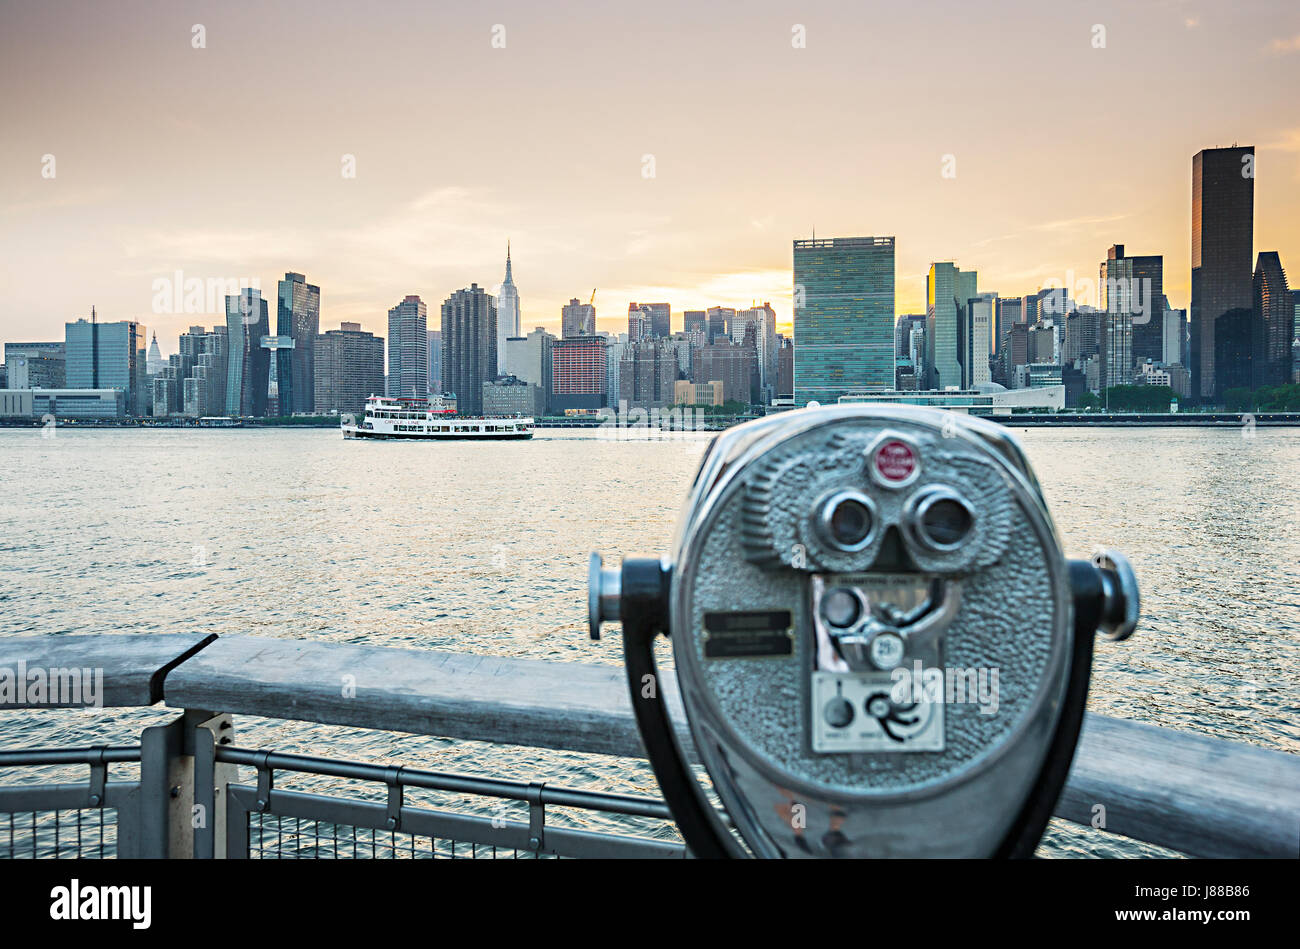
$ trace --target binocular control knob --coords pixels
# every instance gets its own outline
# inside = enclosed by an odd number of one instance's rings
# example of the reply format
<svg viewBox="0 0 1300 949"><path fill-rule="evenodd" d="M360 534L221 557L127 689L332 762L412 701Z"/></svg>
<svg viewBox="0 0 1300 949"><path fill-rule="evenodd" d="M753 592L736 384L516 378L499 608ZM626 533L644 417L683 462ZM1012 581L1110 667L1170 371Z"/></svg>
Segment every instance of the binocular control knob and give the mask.
<svg viewBox="0 0 1300 949"><path fill-rule="evenodd" d="M590 639L597 641L600 637L600 627L603 621L620 621L621 574L619 570L603 568L602 556L597 552L592 552L589 559L588 592L588 618Z"/></svg>
<svg viewBox="0 0 1300 949"><path fill-rule="evenodd" d="M1094 554L1091 561L1100 576L1102 588L1101 616L1097 628L1098 635L1110 641L1122 641L1131 636L1138 622L1140 611L1140 601L1137 577L1128 559L1120 552L1113 550L1101 550Z"/></svg>

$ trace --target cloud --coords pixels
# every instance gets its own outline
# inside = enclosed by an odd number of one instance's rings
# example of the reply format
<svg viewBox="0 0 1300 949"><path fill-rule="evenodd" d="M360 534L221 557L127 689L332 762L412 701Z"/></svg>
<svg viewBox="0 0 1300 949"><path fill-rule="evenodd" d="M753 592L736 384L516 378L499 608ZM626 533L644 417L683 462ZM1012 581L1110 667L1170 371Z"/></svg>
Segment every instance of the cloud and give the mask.
<svg viewBox="0 0 1300 949"><path fill-rule="evenodd" d="M1281 38L1275 39L1270 43L1268 48L1270 52L1277 54L1286 54L1300 52L1300 33L1288 38Z"/></svg>
<svg viewBox="0 0 1300 949"><path fill-rule="evenodd" d="M1098 217L1084 217L1065 219L1034 225L1032 229L1039 231L1052 231L1070 229L1075 229L1092 225L1105 224L1125 219L1129 215L1121 214Z"/></svg>

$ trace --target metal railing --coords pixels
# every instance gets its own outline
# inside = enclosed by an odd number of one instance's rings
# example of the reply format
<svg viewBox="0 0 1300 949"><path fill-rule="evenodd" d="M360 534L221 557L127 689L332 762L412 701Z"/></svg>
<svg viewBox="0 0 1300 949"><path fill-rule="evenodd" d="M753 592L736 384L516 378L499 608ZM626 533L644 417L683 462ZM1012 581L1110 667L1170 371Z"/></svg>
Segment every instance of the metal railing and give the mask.
<svg viewBox="0 0 1300 949"><path fill-rule="evenodd" d="M0 858L47 857L189 856L243 859L421 858L522 859L605 857L680 858L686 854L672 829L667 805L657 799L315 757L205 743L200 732L212 726L185 715L175 723L196 735L193 756L166 756L166 743L153 742L164 755L152 761L142 753L145 746L0 751L0 770L88 764L91 772L86 783L0 785ZM189 775L168 789L168 800L190 799L184 790L195 791L189 817L193 838L178 834L162 853L145 843L140 805L152 771L164 770L174 777L186 757L190 763ZM547 806L660 822L667 839L586 830L547 823ZM355 794L302 792L275 787L276 773L343 779L383 787L385 800L366 800ZM493 816L415 806L406 799L410 789L450 792L502 804ZM253 768L253 784L214 782L208 798L192 782L192 775L221 772L219 765ZM142 773L138 781L108 781L107 765L117 762L139 762ZM527 821L508 818L502 808L507 801L527 805Z"/></svg>
<svg viewBox="0 0 1300 949"><path fill-rule="evenodd" d="M0 668L93 669L104 673L99 705L143 709L162 702L182 713L167 724L144 727L138 745L0 750L0 857L419 858L681 857L685 854L665 804L659 799L236 747L232 714L595 755L643 758L622 668L306 641L174 634L0 638ZM1296 857L1300 839L1300 755L1088 713L1069 778L1054 811L1057 817L1109 837L1135 839L1173 852L1206 857ZM685 750L693 751L675 681L667 676L660 683ZM32 769L61 769L47 783L34 783ZM68 769L88 767L87 777L70 781ZM455 797L431 807L416 797ZM340 678L366 687L340 690ZM276 783L307 782L305 791Z"/></svg>

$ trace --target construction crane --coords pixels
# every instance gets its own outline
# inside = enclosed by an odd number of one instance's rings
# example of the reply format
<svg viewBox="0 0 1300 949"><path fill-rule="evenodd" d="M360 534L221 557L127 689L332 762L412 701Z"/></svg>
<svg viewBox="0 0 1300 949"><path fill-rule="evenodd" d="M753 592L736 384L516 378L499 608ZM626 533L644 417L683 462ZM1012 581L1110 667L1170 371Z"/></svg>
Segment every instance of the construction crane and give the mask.
<svg viewBox="0 0 1300 949"><path fill-rule="evenodd" d="M589 300L589 305L594 305L594 298L596 290L594 287Z"/></svg>

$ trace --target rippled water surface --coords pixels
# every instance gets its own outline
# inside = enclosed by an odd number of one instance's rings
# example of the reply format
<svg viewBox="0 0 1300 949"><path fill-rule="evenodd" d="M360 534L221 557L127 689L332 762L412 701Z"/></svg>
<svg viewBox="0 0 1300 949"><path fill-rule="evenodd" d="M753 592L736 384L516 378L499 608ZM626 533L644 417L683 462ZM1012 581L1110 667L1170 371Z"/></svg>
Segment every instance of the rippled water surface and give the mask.
<svg viewBox="0 0 1300 949"><path fill-rule="evenodd" d="M299 638L598 663L620 663L619 637L589 642L584 623L587 552L657 553L666 550L680 503L708 440L704 435L666 440L615 441L575 432L542 432L531 442L466 445L344 442L334 430L63 430L46 439L36 430L0 430L0 635L191 632ZM1132 641L1100 647L1090 704L1093 711L1298 752L1300 743L1300 430L1259 428L1251 439L1235 431L1142 429L1018 430L1035 466L1068 553L1082 557L1099 543L1128 552L1142 581L1144 620ZM644 765L629 761L293 724L238 720L240 744L513 776L568 785L652 792L653 779ZM0 745L133 740L139 725L162 712L6 713L0 718ZM1058 824L1044 849L1055 853L1110 852Z"/></svg>

